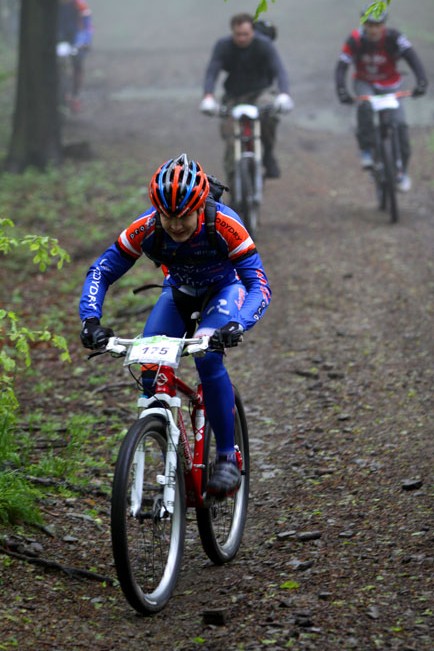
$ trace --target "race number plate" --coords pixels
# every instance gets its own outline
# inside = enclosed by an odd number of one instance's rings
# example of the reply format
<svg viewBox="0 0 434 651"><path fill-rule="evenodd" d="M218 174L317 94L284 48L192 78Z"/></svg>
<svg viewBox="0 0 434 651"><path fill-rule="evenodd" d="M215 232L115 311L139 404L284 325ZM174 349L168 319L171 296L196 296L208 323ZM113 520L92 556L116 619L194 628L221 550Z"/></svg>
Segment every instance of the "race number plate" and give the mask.
<svg viewBox="0 0 434 651"><path fill-rule="evenodd" d="M176 368L179 364L180 359L183 347L183 341L179 339L171 338L163 336L153 336L155 337L140 338L135 341L130 348L126 357L125 365L130 365L135 363L146 364L162 364Z"/></svg>
<svg viewBox="0 0 434 651"><path fill-rule="evenodd" d="M399 102L395 94L387 94L385 95L375 95L370 97L370 101L374 111L380 111L386 109L397 109L399 106Z"/></svg>

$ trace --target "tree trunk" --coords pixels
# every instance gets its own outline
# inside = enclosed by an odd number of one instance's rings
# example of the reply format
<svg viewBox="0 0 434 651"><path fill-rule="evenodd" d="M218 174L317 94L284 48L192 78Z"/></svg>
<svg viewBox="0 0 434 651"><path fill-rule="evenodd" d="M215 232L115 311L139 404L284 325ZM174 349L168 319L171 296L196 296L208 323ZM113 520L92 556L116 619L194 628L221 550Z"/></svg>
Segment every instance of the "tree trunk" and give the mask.
<svg viewBox="0 0 434 651"><path fill-rule="evenodd" d="M31 166L44 170L48 164L58 165L61 161L60 121L57 102L56 36L58 0L21 0L19 56L18 74L12 136L5 166L7 171L21 173L26 167Z"/></svg>

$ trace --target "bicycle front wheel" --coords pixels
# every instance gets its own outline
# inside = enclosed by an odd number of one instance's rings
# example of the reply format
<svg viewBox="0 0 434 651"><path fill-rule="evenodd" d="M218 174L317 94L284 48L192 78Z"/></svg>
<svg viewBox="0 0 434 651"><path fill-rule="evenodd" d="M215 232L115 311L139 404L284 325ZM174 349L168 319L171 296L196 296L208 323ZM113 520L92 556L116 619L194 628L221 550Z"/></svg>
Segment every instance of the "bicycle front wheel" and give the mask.
<svg viewBox="0 0 434 651"><path fill-rule="evenodd" d="M242 458L242 474L241 485L234 495L226 498L222 501L215 501L208 507L195 509L198 527L203 548L210 560L216 564L220 565L232 560L238 552L242 539L246 520L249 494L250 463L248 433L247 423L241 398L235 389L235 443L238 447ZM204 476L204 490L205 492L207 478L212 474L216 454L215 437L208 423L205 432L204 458L203 462L205 467Z"/></svg>
<svg viewBox="0 0 434 651"><path fill-rule="evenodd" d="M395 160L392 141L389 137L383 141L384 178L386 198L386 205L389 212L391 223L396 223L399 217L398 210L398 204L396 188Z"/></svg>
<svg viewBox="0 0 434 651"><path fill-rule="evenodd" d="M149 614L157 612L165 606L174 589L181 565L185 534L185 494L184 479L181 464L177 463L174 511L172 515L165 509L163 501L163 486L159 481L165 474L165 462L167 446L166 422L150 415L136 421L129 430L121 446L116 466L112 489L111 534L114 560L120 585L129 604L140 614Z"/></svg>
<svg viewBox="0 0 434 651"><path fill-rule="evenodd" d="M375 161L374 168L372 171L372 175L375 185L376 194L378 205L379 210L384 211L387 209L387 194L385 178L384 165L383 161L380 154L378 154Z"/></svg>
<svg viewBox="0 0 434 651"><path fill-rule="evenodd" d="M255 161L251 158L241 158L240 163L241 193L241 215L247 229L252 238L255 239L257 231L259 216L259 206L255 198Z"/></svg>

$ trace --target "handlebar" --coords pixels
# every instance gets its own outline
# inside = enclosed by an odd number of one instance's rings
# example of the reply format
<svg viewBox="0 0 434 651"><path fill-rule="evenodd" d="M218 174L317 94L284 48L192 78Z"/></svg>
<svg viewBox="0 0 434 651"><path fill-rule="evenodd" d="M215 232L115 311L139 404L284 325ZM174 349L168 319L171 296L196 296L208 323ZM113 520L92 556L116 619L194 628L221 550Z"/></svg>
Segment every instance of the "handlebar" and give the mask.
<svg viewBox="0 0 434 651"><path fill-rule="evenodd" d="M182 352L182 356L195 355L203 354L208 350L210 337L206 335L200 337L184 338L167 337L162 335L159 337L163 343L165 339L172 342L176 341L183 345ZM113 356L120 357L126 356L128 351L133 345L146 338L139 337L131 338L123 338L114 336L110 338L103 352L110 352Z"/></svg>
<svg viewBox="0 0 434 651"><path fill-rule="evenodd" d="M261 116L267 113L270 114L275 114L279 113L272 103L262 106L246 103L240 103L229 108L227 105L220 105L219 110L219 117L226 117L230 115L237 120L245 116L253 120L257 119Z"/></svg>
<svg viewBox="0 0 434 651"><path fill-rule="evenodd" d="M370 101L374 98L379 98L392 97L399 98L412 97L413 93L409 90L401 90L403 91L387 92L389 93L370 95L361 95L354 97L358 101Z"/></svg>
<svg viewBox="0 0 434 651"><path fill-rule="evenodd" d="M215 117L225 118L231 116L235 119L239 119L243 116L246 116L253 120L258 118L266 113L278 115L281 111L277 110L272 102L262 106L258 106L254 104L243 102L230 107L224 104L220 104L216 102L214 108L209 110L202 110L203 114Z"/></svg>

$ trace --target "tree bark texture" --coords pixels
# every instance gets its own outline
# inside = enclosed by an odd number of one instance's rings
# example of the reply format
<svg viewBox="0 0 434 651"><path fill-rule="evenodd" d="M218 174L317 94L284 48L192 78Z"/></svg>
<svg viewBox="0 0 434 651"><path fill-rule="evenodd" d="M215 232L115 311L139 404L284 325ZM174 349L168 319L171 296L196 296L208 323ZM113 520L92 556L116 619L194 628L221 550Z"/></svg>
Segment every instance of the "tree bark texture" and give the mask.
<svg viewBox="0 0 434 651"><path fill-rule="evenodd" d="M18 73L12 136L5 166L7 171L19 173L31 165L43 171L49 164L58 165L61 161L61 149L60 126L57 101L56 39L58 0L21 0L19 56Z"/></svg>

